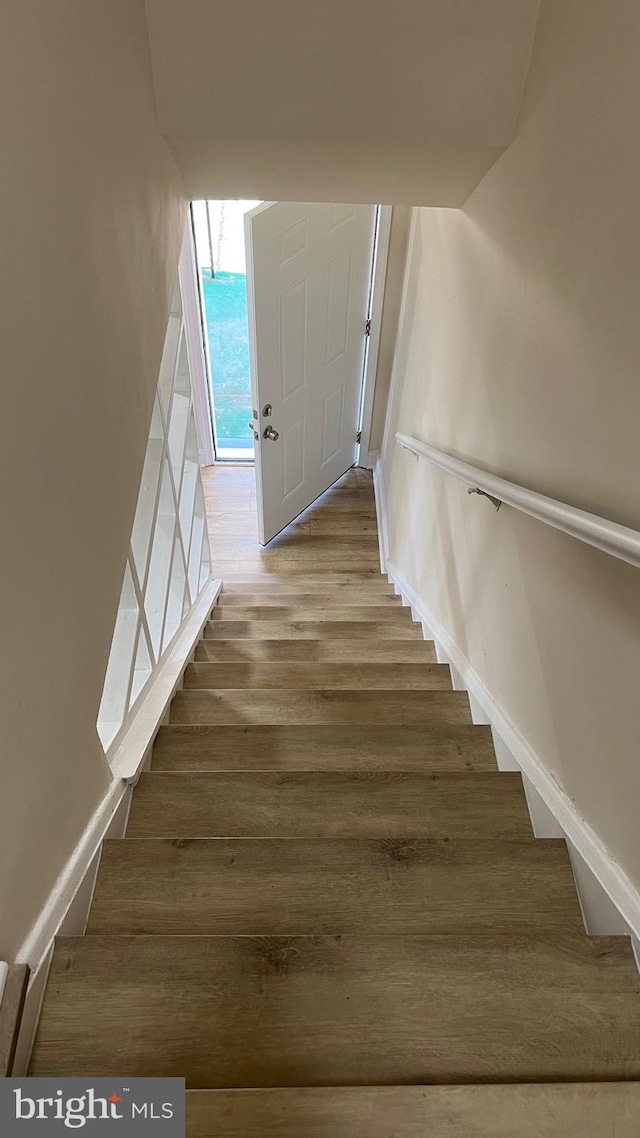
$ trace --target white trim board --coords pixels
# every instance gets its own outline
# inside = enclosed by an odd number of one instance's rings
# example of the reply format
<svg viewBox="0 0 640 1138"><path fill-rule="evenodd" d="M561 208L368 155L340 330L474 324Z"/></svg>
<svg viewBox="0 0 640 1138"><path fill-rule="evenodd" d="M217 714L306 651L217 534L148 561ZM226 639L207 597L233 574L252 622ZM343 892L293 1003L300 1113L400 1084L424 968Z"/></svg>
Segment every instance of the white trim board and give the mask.
<svg viewBox="0 0 640 1138"><path fill-rule="evenodd" d="M388 539L386 505L380 456L376 453L373 464L373 484L377 521L379 552L382 575L387 573L388 550L389 548Z"/></svg>
<svg viewBox="0 0 640 1138"><path fill-rule="evenodd" d="M47 902L18 955L18 962L29 963L30 975L20 1026L12 1074L16 1077L26 1077L47 982L55 938L59 935L84 935L95 886L103 841L108 838L120 838L124 836L132 792L132 787L122 780L113 781L91 819L64 870L56 882Z"/></svg>
<svg viewBox="0 0 640 1138"><path fill-rule="evenodd" d="M559 785L515 725L509 720L448 632L392 562L387 561L386 568L387 575L423 626L426 635L435 641L439 651L439 658L446 657L462 682L470 696L474 721L489 723L492 727L498 756L506 748L514 761L511 769L520 769L557 823L565 836L627 926L627 932L640 939L640 892L587 821L582 817L567 794ZM586 920L589 906L586 885L583 879L581 903ZM509 765L507 760L498 763L503 770ZM579 873L575 880L579 888ZM611 933L622 931L618 928Z"/></svg>
<svg viewBox="0 0 640 1138"><path fill-rule="evenodd" d="M37 971L53 938L57 935L92 865L93 860L127 792L129 782L134 782L142 769L153 741L188 664L221 588L221 581L208 582L185 623L172 649L150 686L130 727L113 759L112 768L114 778L98 806L53 888L43 909L19 951L15 962L28 964L32 972Z"/></svg>
<svg viewBox="0 0 640 1138"><path fill-rule="evenodd" d="M15 1076L26 1075L46 983L54 939L59 935L83 935L91 905L103 841L108 838L122 838L125 833L133 786L149 758L156 733L166 718L172 698L179 686L223 583L211 580L207 583L175 641L173 647L154 678L113 760L114 777L55 884L39 916L17 954L16 963L27 963L31 974L19 1036L14 1069Z"/></svg>

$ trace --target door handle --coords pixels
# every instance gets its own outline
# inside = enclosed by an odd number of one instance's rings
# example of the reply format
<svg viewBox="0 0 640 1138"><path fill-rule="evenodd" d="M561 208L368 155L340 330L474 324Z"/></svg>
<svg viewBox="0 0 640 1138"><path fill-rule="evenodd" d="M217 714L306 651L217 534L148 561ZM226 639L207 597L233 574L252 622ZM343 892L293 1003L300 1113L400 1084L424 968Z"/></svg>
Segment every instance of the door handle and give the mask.
<svg viewBox="0 0 640 1138"><path fill-rule="evenodd" d="M269 425L264 429L263 434L263 439L269 439L276 442L279 437L279 432Z"/></svg>

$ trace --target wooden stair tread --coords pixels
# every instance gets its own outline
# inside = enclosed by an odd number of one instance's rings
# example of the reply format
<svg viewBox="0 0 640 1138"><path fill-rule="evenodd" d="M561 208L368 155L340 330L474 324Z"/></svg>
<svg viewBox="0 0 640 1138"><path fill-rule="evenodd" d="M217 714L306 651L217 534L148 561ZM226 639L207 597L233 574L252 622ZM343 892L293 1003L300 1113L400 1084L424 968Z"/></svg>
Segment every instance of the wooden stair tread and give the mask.
<svg viewBox="0 0 640 1138"><path fill-rule="evenodd" d="M222 592L213 612L218 608L226 609L237 607L278 607L309 607L334 608L342 605L356 607L378 607L410 611L402 602L400 597L392 592L388 594L360 589L342 589L337 598L335 592L327 588L325 592L284 591L270 592L237 592L227 593L226 589Z"/></svg>
<svg viewBox="0 0 640 1138"><path fill-rule="evenodd" d="M240 725L224 726L175 724L161 728L155 740L152 765L153 771L170 770L335 770L364 769L436 771L495 771L496 767L491 730L486 726L440 724L419 726L379 725Z"/></svg>
<svg viewBox="0 0 640 1138"><path fill-rule="evenodd" d="M570 932L539 936L245 937L88 936L57 941L30 1070L32 1076L84 1075L185 1076L194 1088L404 1083L582 1081L640 1078L640 983L628 938L591 938Z"/></svg>
<svg viewBox="0 0 640 1138"><path fill-rule="evenodd" d="M170 723L250 724L324 723L343 724L374 723L388 724L469 723L471 718L467 693L458 691L362 690L355 691L336 689L281 690L272 688L237 689L185 689L176 693L170 709Z"/></svg>
<svg viewBox="0 0 640 1138"><path fill-rule="evenodd" d="M412 623L411 610L404 606L342 605L333 603L333 605L267 606L242 606L217 604L211 613L211 621L272 621L276 622L321 621L335 622L342 621L386 622L403 625Z"/></svg>
<svg viewBox="0 0 640 1138"><path fill-rule="evenodd" d="M361 574L379 571L379 551L364 552L356 550L351 554L345 549L320 553L312 548L307 549L304 555L293 549L273 549L269 547L263 548L256 543L254 555L243 553L234 555L231 550L221 551L216 547L212 564L221 566L226 571L216 574L222 579L226 579L231 571L234 575L249 572L255 574L272 572L294 575L301 573L310 573L321 561L324 571L342 571L347 561L351 572ZM230 564L236 566L233 570L229 569Z"/></svg>
<svg viewBox="0 0 640 1138"><path fill-rule="evenodd" d="M327 507L319 508L305 518L305 522L312 534L347 534L352 532L355 527L359 533L377 537L378 529L375 511L363 503L362 508L349 513L331 510Z"/></svg>
<svg viewBox="0 0 640 1138"><path fill-rule="evenodd" d="M153 771L142 775L133 797L127 833L129 837L195 838L200 837L465 837L530 838L531 826L520 774L489 772L438 774L411 772L296 772L251 771L178 773Z"/></svg>
<svg viewBox="0 0 640 1138"><path fill-rule="evenodd" d="M351 515L358 517L363 513L368 514L374 509L373 493L363 488L355 492L334 493L331 498L320 498L306 510L302 517L313 524L314 518L331 518L332 516Z"/></svg>
<svg viewBox="0 0 640 1138"><path fill-rule="evenodd" d="M492 1084L451 1086L414 1086L262 1088L188 1091L186 1098L188 1138L606 1138L638 1138L640 1110L640 1082L591 1082L577 1083Z"/></svg>
<svg viewBox="0 0 640 1138"><path fill-rule="evenodd" d="M104 845L88 927L89 934L236 934L281 935L310 934L503 933L537 932L544 928L583 928L565 841L556 840L515 842L337 838L314 839L116 840Z"/></svg>
<svg viewBox="0 0 640 1138"><path fill-rule="evenodd" d="M269 640L225 639L201 639L196 647L195 661L225 661L235 662L268 661L298 661L326 663L388 663L436 662L435 648L433 642L421 640L378 640L373 639L313 640Z"/></svg>
<svg viewBox="0 0 640 1138"><path fill-rule="evenodd" d="M379 570L370 572L332 571L314 574L306 572L281 574L276 571L254 574L240 573L223 582L223 597L229 594L259 591L317 591L334 595L346 590L350 591L356 588L377 593L394 594L393 587L386 578L382 576Z"/></svg>
<svg viewBox="0 0 640 1138"><path fill-rule="evenodd" d="M229 536L219 534L216 541L214 553L222 558L227 554L241 558L256 555L277 559L282 556L304 564L309 562L315 566L335 563L341 568L346 558L358 560L371 555L374 565L379 565L379 549L377 536L373 534L349 534L311 533L299 525L282 531L261 548L254 537L236 534Z"/></svg>
<svg viewBox="0 0 640 1138"><path fill-rule="evenodd" d="M422 639L421 625L408 621L363 620L359 621L294 619L287 621L270 619L260 620L248 620L231 619L208 622L203 633L206 638L255 638L282 639L286 638L333 639L357 638Z"/></svg>
<svg viewBox="0 0 640 1138"><path fill-rule="evenodd" d="M362 689L452 690L450 670L447 665L432 663L377 663L366 661L359 663L305 662L229 663L195 662L187 667L184 677L184 689L227 689L252 688L357 690Z"/></svg>

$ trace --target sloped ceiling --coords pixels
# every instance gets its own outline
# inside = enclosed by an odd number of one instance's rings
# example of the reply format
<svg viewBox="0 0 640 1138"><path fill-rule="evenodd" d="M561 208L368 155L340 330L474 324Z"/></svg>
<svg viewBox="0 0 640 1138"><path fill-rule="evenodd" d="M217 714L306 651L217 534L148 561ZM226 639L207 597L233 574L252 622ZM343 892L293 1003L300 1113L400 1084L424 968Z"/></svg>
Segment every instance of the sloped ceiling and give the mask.
<svg viewBox="0 0 640 1138"><path fill-rule="evenodd" d="M408 201L418 204L460 204L514 135L540 0L179 0L147 0L147 16L159 121L193 196L233 196Z"/></svg>

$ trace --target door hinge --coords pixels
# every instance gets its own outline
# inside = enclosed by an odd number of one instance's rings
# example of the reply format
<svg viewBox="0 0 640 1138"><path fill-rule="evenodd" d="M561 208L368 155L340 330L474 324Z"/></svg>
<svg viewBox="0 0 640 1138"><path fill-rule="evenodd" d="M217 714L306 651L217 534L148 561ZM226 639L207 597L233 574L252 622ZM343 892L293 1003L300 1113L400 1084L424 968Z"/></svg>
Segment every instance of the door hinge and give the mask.
<svg viewBox="0 0 640 1138"><path fill-rule="evenodd" d="M366 321L365 328L365 334L366 336L370 336L371 332L371 319L367 319Z"/></svg>
<svg viewBox="0 0 640 1138"><path fill-rule="evenodd" d="M362 432L359 430L356 435L356 441L358 444L361 443L361 436Z"/></svg>

